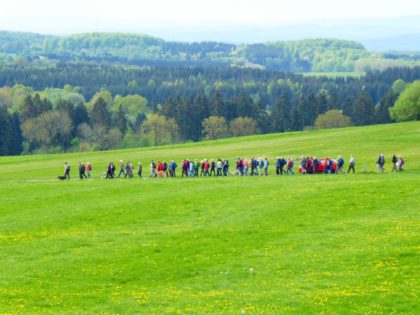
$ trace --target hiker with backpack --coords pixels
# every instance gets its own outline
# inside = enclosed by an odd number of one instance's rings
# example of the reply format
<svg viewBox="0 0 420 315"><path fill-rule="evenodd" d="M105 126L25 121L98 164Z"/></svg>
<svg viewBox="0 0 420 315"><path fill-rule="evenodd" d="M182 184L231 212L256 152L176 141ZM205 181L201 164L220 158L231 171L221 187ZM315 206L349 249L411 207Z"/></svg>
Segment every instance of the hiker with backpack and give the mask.
<svg viewBox="0 0 420 315"><path fill-rule="evenodd" d="M170 177L176 177L176 171L177 165L175 161L173 160L171 160L169 166Z"/></svg>
<svg viewBox="0 0 420 315"><path fill-rule="evenodd" d="M376 163L377 165L378 173L383 173L384 171L384 169L385 159L383 154L378 154L378 158Z"/></svg>
<svg viewBox="0 0 420 315"><path fill-rule="evenodd" d="M345 173L344 168L344 158L343 160L342 156L339 156L337 160L337 167L335 172L336 174L343 173L343 174Z"/></svg>

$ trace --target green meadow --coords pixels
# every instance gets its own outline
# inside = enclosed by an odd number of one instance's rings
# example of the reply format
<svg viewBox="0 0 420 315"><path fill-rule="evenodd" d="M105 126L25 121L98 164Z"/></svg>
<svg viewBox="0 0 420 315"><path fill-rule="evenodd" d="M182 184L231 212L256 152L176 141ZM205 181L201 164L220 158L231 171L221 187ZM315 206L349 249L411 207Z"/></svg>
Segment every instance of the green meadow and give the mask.
<svg viewBox="0 0 420 315"><path fill-rule="evenodd" d="M419 314L420 284L420 122L246 137L208 142L140 149L60 155L0 157L0 314L316 314L323 313L346 314ZM271 163L269 176L156 179L148 178L150 160L176 160L179 166L182 159L228 159L253 157L267 156ZM320 157L342 155L347 162L352 153L356 158L356 174L275 176L274 163L276 156L299 158L302 154ZM144 164L144 178L104 180L100 176L110 160L117 164L120 159ZM93 166L93 180L77 180L78 161L91 162ZM406 161L405 172L391 173L391 154L401 154ZM65 160L72 165L72 181L56 181L56 175L62 175ZM375 165L378 152L386 156L385 173L377 175Z"/></svg>

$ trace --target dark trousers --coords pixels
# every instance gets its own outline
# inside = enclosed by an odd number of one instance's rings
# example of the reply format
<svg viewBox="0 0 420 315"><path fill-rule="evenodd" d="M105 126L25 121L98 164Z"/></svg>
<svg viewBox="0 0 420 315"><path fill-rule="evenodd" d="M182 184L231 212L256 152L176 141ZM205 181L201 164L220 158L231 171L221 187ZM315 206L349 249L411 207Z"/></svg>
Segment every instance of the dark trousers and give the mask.
<svg viewBox="0 0 420 315"><path fill-rule="evenodd" d="M351 171L352 169L353 173L355 172L354 165L350 165L348 169L348 173L350 173L350 169Z"/></svg>
<svg viewBox="0 0 420 315"><path fill-rule="evenodd" d="M70 171L68 170L67 169L64 176L69 180L70 180Z"/></svg>

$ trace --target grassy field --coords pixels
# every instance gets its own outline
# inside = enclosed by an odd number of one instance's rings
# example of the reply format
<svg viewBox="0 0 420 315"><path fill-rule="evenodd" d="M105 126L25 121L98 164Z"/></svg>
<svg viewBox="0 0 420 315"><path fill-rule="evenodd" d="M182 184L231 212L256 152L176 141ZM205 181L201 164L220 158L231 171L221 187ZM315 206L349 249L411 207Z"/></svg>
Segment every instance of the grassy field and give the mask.
<svg viewBox="0 0 420 315"><path fill-rule="evenodd" d="M156 148L65 155L0 157L0 313L48 313L217 314L279 314L358 313L381 314L388 313L419 314L420 272L420 211L420 122L252 137ZM357 158L356 174L276 177L272 165L269 177L250 177L104 180L98 177L109 161L129 160L147 165L150 160L225 158L268 156L271 160L279 155L297 157L302 154L321 156L353 155ZM93 162L94 180L55 181L55 176L61 174L66 160L72 164L72 175L75 179L79 160ZM405 173L391 173L389 160L393 153L402 154L407 161ZM378 153L385 154L387 161L385 174L375 174L375 160ZM364 163L369 170L362 173Z"/></svg>

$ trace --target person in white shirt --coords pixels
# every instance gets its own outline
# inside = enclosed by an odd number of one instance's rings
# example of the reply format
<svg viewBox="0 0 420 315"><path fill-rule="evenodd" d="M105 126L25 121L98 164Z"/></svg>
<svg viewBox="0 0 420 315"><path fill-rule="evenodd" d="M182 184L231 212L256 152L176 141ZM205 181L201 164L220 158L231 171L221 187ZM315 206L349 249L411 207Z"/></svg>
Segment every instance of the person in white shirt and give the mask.
<svg viewBox="0 0 420 315"><path fill-rule="evenodd" d="M348 172L349 174L351 169L352 170L354 174L355 170L355 167L354 169L355 163L355 159L353 155L352 154L349 161L349 165Z"/></svg>

